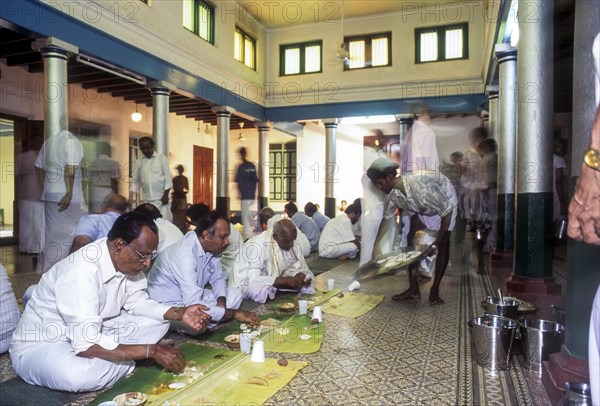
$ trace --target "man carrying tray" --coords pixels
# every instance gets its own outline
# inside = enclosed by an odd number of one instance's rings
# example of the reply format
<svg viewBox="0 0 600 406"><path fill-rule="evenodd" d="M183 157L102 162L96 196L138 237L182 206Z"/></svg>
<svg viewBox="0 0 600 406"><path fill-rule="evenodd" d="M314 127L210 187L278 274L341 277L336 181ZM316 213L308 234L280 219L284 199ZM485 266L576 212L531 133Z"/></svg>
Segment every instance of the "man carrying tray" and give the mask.
<svg viewBox="0 0 600 406"><path fill-rule="evenodd" d="M384 219L389 219L395 214L396 208L407 210L411 218L408 240L411 241L417 231L423 229L429 229L437 232L436 239L433 245L439 250L435 268L435 277L429 296L430 304L440 304L444 303L439 294L439 286L449 261L450 235L455 223L457 211L457 199L455 191L449 179L437 172L424 170L397 176L398 164L385 158L379 158L373 162L367 171L367 177L385 194L384 203ZM393 300L404 300L419 299L421 295L417 281L417 263L409 266L409 288L405 291L392 297ZM380 226L378 235L379 239L383 228Z"/></svg>

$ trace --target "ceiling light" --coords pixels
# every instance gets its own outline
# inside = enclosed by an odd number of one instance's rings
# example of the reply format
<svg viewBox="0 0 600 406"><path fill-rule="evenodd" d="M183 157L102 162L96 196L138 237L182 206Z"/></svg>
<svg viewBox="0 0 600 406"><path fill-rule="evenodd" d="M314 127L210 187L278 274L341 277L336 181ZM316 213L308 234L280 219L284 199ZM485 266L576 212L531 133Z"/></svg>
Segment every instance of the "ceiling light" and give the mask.
<svg viewBox="0 0 600 406"><path fill-rule="evenodd" d="M375 124L396 122L396 117L393 115L378 115L374 116L354 117L345 117L340 120L340 124L348 124L352 125L365 124Z"/></svg>
<svg viewBox="0 0 600 406"><path fill-rule="evenodd" d="M131 118L133 122L138 123L142 120L142 114L138 112L138 106L136 102L136 110L135 112L131 114Z"/></svg>
<svg viewBox="0 0 600 406"><path fill-rule="evenodd" d="M200 125L200 121L198 121L197 132L200 133L201 132Z"/></svg>
<svg viewBox="0 0 600 406"><path fill-rule="evenodd" d="M243 132L240 132L239 136L238 137L238 141L244 141L246 140L244 136ZM240 129L243 130L244 124L244 122L240 122L239 125L240 125Z"/></svg>

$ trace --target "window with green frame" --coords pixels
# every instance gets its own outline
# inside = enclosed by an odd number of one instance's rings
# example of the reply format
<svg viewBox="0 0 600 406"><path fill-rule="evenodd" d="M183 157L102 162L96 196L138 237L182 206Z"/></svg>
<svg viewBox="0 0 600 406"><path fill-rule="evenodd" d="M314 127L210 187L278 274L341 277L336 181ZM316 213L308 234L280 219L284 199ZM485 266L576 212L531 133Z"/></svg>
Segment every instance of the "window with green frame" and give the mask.
<svg viewBox="0 0 600 406"><path fill-rule="evenodd" d="M344 70L358 69L383 66L391 66L391 32L385 32L387 33L370 34L343 38L349 54L349 59L344 65Z"/></svg>
<svg viewBox="0 0 600 406"><path fill-rule="evenodd" d="M214 30L215 8L211 4L204 0L183 0L183 26L205 40L214 45Z"/></svg>
<svg viewBox="0 0 600 406"><path fill-rule="evenodd" d="M285 143L274 143L269 145L269 186L270 190L269 197L271 201L296 201L296 195L297 166L296 153L296 141Z"/></svg>
<svg viewBox="0 0 600 406"><path fill-rule="evenodd" d="M322 40L308 42L283 45L280 46L280 76L322 72Z"/></svg>
<svg viewBox="0 0 600 406"><path fill-rule="evenodd" d="M234 36L234 58L248 67L256 71L256 40L244 31L236 26Z"/></svg>
<svg viewBox="0 0 600 406"><path fill-rule="evenodd" d="M452 25L422 28L415 29L416 49L416 63L420 63L464 59L468 59L468 23L461 23Z"/></svg>

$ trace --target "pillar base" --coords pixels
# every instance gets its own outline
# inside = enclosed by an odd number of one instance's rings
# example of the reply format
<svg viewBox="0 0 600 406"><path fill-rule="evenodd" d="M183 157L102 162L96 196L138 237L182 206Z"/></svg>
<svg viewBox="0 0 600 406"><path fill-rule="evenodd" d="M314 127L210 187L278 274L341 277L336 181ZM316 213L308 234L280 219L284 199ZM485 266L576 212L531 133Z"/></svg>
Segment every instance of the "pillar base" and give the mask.
<svg viewBox="0 0 600 406"><path fill-rule="evenodd" d="M563 345L560 352L549 355L549 361L544 361L542 369L542 383L552 404L557 404L565 393L564 382L574 382L589 383L589 376L588 363L584 360L574 357L567 348Z"/></svg>
<svg viewBox="0 0 600 406"><path fill-rule="evenodd" d="M496 266L507 267L512 267L514 256L513 252L511 251L497 251L492 254L491 253L491 258L492 264Z"/></svg>
<svg viewBox="0 0 600 406"><path fill-rule="evenodd" d="M326 197L325 200L325 215L331 218L337 217L336 216L337 211L336 204L336 199L334 198L330 198Z"/></svg>
<svg viewBox="0 0 600 406"><path fill-rule="evenodd" d="M229 197L216 197L216 208L215 210L221 214L225 215L228 219L230 217L229 202Z"/></svg>
<svg viewBox="0 0 600 406"><path fill-rule="evenodd" d="M506 288L509 295L515 296L523 300L540 304L556 304L563 301L561 294L562 292L562 286L552 278L528 278L512 274L506 282Z"/></svg>

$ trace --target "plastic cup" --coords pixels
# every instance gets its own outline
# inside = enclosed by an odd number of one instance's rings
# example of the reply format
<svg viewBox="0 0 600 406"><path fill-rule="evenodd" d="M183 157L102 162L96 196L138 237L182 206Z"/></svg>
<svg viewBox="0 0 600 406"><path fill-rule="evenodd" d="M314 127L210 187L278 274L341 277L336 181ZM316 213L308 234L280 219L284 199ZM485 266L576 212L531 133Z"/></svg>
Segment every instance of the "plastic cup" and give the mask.
<svg viewBox="0 0 600 406"><path fill-rule="evenodd" d="M335 279L327 279L327 287L329 291L332 291L334 289L335 285Z"/></svg>
<svg viewBox="0 0 600 406"><path fill-rule="evenodd" d="M353 291L359 289L360 287L360 283L357 281L353 281L348 287L349 291Z"/></svg>
<svg viewBox="0 0 600 406"><path fill-rule="evenodd" d="M251 353L252 341L252 335L249 333L244 333L240 334L240 351L249 354Z"/></svg>
<svg viewBox="0 0 600 406"><path fill-rule="evenodd" d="M299 309L299 314L302 315L306 315L308 312L308 301L306 300L300 300L298 301Z"/></svg>
<svg viewBox="0 0 600 406"><path fill-rule="evenodd" d="M324 321L323 320L322 314L322 310L321 306L316 306L313 308L313 312L312 319L316 319L320 322Z"/></svg>
<svg viewBox="0 0 600 406"><path fill-rule="evenodd" d="M251 357L251 361L254 362L260 363L265 361L265 358L264 343L262 340L258 340L256 341L255 341L252 348Z"/></svg>

